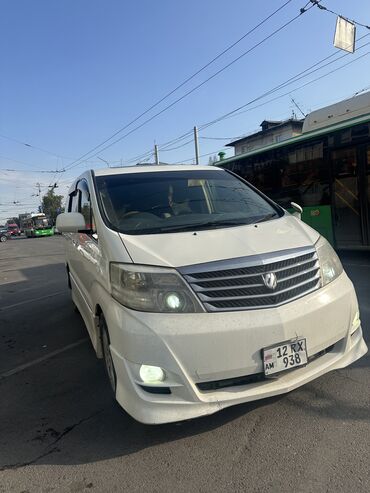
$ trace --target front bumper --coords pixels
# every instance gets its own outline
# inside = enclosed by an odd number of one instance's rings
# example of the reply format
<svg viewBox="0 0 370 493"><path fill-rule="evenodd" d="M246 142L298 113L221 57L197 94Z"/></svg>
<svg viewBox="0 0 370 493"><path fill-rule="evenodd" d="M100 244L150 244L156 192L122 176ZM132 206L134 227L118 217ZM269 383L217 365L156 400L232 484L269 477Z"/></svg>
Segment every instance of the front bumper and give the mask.
<svg viewBox="0 0 370 493"><path fill-rule="evenodd" d="M358 309L357 300L352 284L344 272L337 280L317 291L280 307L249 311L221 313L177 314L159 314L135 312L121 306L110 298L109 309L105 313L111 337L111 350L117 377L117 400L128 413L143 423L156 424L183 420L209 414L233 405L286 393L332 370L345 367L359 358L367 351L360 326L353 332L352 322ZM315 359L306 366L281 374L278 378L265 380L255 383L224 388L220 390L200 391L197 383L233 378L262 372L261 348L297 337L306 337L309 357L331 347L330 351ZM159 366L166 370L169 379L162 384L171 388L171 394L163 395L148 393L140 387L137 369L141 363Z"/></svg>

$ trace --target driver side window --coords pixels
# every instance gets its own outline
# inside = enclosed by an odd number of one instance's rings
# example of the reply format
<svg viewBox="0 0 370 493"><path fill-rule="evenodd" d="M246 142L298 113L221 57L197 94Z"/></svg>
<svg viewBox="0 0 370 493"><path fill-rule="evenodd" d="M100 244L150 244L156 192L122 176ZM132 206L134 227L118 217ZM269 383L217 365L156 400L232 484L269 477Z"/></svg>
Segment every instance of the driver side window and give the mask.
<svg viewBox="0 0 370 493"><path fill-rule="evenodd" d="M69 197L68 208L68 212L78 212L79 194L80 194L79 190L76 190L70 194Z"/></svg>
<svg viewBox="0 0 370 493"><path fill-rule="evenodd" d="M89 189L87 184L85 181L81 181L78 186L78 211L84 216L85 222L85 226L86 230L90 230L94 233L96 232L94 216L91 204Z"/></svg>

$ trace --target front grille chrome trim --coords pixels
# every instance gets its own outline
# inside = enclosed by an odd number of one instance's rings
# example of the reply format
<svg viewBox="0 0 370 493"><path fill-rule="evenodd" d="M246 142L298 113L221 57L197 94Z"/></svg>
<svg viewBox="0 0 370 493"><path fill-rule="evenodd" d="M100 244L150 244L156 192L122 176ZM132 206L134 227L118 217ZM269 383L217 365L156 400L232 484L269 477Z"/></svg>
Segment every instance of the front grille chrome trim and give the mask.
<svg viewBox="0 0 370 493"><path fill-rule="evenodd" d="M265 254L213 262L183 267L178 269L208 312L233 311L270 308L282 305L306 295L318 289L321 285L320 268L316 251L314 247L306 247ZM265 285L264 274L274 273L277 279L276 288L271 290Z"/></svg>
<svg viewBox="0 0 370 493"><path fill-rule="evenodd" d="M292 275L281 278L278 281L278 283L280 283L284 281L296 278L314 271L319 271L319 264L317 260L315 263L315 266L309 269L307 269L297 274ZM275 273L278 271L274 271Z"/></svg>
<svg viewBox="0 0 370 493"><path fill-rule="evenodd" d="M229 259L198 264L194 265L190 265L178 268L179 272L184 275L199 274L203 272L216 271L221 271L227 269L236 269L242 267L260 266L275 262L279 262L284 260L288 260L295 257L316 253L315 247L299 247L293 249L285 250L263 254L253 255Z"/></svg>
<svg viewBox="0 0 370 493"><path fill-rule="evenodd" d="M207 312L223 312L238 311L242 311L262 309L269 309L278 307L288 303L288 302L292 302L317 290L320 286L319 282L317 285L310 289L305 291L304 295L300 294L280 303L268 304L262 306L258 306L242 307L217 308L213 306L208 303L204 303L205 309L206 307Z"/></svg>
<svg viewBox="0 0 370 493"><path fill-rule="evenodd" d="M286 293L292 290L313 282L314 280L319 281L319 276L316 275L315 277L285 289L278 291L272 291L268 293L255 295L241 296L217 297L209 297L200 292L199 296L201 300L206 302L211 301L221 301L240 300L244 299L263 298L275 296Z"/></svg>
<svg viewBox="0 0 370 493"><path fill-rule="evenodd" d="M186 275L186 278L191 282L197 283L209 281L220 281L230 279L230 276L206 277L203 278L198 276L202 273L197 274L197 277L195 277L190 274L186 274L185 268L180 268L179 271L184 275ZM248 278L260 275L255 273L250 274L236 275L232 279ZM291 267L291 268L308 264L313 262L313 259L308 259L310 260L303 261L298 264L298 263ZM282 267L274 270L274 273L279 272L290 269L288 267ZM262 264L256 264L252 267L264 266L269 264L264 264L260 263ZM232 268L227 268L228 271ZM240 266L235 268L241 268ZM274 261L270 263L275 263ZM203 272L206 274L206 271Z"/></svg>
<svg viewBox="0 0 370 493"><path fill-rule="evenodd" d="M216 287L208 288L210 287L204 287L198 286L195 282L193 285L194 292L195 290L197 293L201 293L204 291L210 291L210 290L214 291L218 291L230 289L237 289L250 288L263 287L264 285L263 283L253 284L247 284L235 285Z"/></svg>

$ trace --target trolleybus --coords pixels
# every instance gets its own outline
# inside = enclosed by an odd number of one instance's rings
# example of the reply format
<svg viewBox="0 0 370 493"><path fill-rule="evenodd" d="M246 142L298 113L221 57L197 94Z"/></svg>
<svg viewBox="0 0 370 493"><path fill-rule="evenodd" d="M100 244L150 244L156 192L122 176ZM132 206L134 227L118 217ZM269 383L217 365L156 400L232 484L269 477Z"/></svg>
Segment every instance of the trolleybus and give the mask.
<svg viewBox="0 0 370 493"><path fill-rule="evenodd" d="M44 213L32 213L27 217L23 219L22 224L22 228L24 232L27 237L31 237L50 236L54 234L54 228L50 223L47 217Z"/></svg>
<svg viewBox="0 0 370 493"><path fill-rule="evenodd" d="M306 116L301 135L238 155L224 160L216 164L232 171L246 179L282 206L289 209L292 201L300 204L303 209L302 219L321 233L336 247L340 249L354 248L363 249L370 249L370 92L361 95L315 111Z"/></svg>

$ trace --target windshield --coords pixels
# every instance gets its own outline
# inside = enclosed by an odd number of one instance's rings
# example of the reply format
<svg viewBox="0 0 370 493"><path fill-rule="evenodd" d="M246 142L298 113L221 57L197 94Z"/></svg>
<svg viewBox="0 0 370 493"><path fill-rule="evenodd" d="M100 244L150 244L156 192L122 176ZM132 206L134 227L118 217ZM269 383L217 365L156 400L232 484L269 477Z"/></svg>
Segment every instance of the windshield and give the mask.
<svg viewBox="0 0 370 493"><path fill-rule="evenodd" d="M49 227L48 220L45 218L33 218L34 224L35 224L35 228L40 229L44 228L48 228Z"/></svg>
<svg viewBox="0 0 370 493"><path fill-rule="evenodd" d="M281 215L279 208L273 206L246 184L226 171L214 170L205 171L185 171L147 172L102 176L96 178L98 192L105 215L113 227L121 232L129 234L150 234L203 229L210 229L250 224L276 218Z"/></svg>

